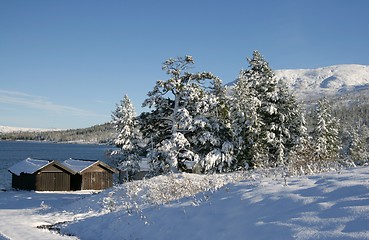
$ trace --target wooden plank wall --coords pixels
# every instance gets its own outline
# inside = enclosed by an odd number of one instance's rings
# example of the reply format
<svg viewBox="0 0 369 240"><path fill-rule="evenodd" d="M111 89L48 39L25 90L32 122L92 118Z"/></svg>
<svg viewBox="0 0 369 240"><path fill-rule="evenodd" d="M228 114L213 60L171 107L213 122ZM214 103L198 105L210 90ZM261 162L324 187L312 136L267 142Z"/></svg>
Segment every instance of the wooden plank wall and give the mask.
<svg viewBox="0 0 369 240"><path fill-rule="evenodd" d="M112 187L113 185L113 178L112 174L106 171L102 172L86 172L82 174L82 187L81 185L82 190L89 190L93 189L96 190L100 190Z"/></svg>
<svg viewBox="0 0 369 240"><path fill-rule="evenodd" d="M36 177L36 190L41 191L69 191L71 190L70 185L70 176L68 173L60 172L40 172Z"/></svg>
<svg viewBox="0 0 369 240"><path fill-rule="evenodd" d="M36 190L41 191L70 191L71 189L71 174L64 169L63 169L56 165L53 164L46 167L36 174Z"/></svg>

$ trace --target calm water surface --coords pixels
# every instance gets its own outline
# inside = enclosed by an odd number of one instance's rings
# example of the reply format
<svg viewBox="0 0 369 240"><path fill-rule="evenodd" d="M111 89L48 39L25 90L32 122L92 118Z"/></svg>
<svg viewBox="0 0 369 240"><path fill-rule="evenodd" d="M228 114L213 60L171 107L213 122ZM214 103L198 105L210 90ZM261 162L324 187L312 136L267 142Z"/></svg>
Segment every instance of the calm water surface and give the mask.
<svg viewBox="0 0 369 240"><path fill-rule="evenodd" d="M85 159L100 160L109 163L109 159L107 156L107 151L113 148L112 146L89 144L65 144L59 143L37 142L13 141L0 141L0 189L7 189L11 187L11 175L8 171L8 168L20 161L21 161L29 157L37 159L46 159L63 161L69 158Z"/></svg>

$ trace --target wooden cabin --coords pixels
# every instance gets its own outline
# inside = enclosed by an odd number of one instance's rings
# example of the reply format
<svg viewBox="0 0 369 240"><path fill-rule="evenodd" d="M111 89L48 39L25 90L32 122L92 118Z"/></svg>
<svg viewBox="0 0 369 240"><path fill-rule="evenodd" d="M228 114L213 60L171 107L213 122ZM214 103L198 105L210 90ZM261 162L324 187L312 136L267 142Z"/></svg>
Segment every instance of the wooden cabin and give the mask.
<svg viewBox="0 0 369 240"><path fill-rule="evenodd" d="M113 174L118 172L117 170L111 167L105 163L100 161L95 160L91 160L75 159L70 158L62 162L63 165L77 173L72 177L71 188L73 190L100 190L112 187L113 185Z"/></svg>
<svg viewBox="0 0 369 240"><path fill-rule="evenodd" d="M55 161L51 160L44 160L28 158L9 168L9 171L12 175L12 187L16 189L28 190L43 191L71 191L71 181L76 172Z"/></svg>

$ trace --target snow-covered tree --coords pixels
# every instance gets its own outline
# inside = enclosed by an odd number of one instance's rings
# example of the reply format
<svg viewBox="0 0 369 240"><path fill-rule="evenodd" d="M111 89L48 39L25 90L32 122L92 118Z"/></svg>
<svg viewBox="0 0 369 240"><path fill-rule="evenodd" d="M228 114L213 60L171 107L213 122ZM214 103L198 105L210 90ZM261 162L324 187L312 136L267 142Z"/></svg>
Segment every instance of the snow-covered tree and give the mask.
<svg viewBox="0 0 369 240"><path fill-rule="evenodd" d="M275 102L278 107L278 118L276 119L276 123L279 124L279 133L280 137L278 150L281 146L285 148L284 155L284 159L279 158L277 161L277 165L286 165L287 163L285 162L288 157L290 150L295 146L300 143L307 140L307 132L306 123L302 108L297 101L295 97L289 90L286 84L281 80L279 80L277 85L278 89L278 100Z"/></svg>
<svg viewBox="0 0 369 240"><path fill-rule="evenodd" d="M205 91L194 103L195 108L191 110L193 116L193 130L189 133L187 135L191 144L199 157L199 164L204 172L223 172L235 170L235 164L233 150L233 145L231 144L230 121L229 110L227 104L227 100L226 91L222 84L220 79L215 77L208 85L204 86ZM217 160L213 162L216 151Z"/></svg>
<svg viewBox="0 0 369 240"><path fill-rule="evenodd" d="M186 170L187 162L191 161L195 163L201 160L204 164L203 157L215 148L222 148L224 135L221 134L224 129L223 122L219 120L219 116L224 113L224 104L221 105L218 95L222 93L221 82L216 76L209 72L191 73L186 71L193 66L194 62L192 56L184 56L186 57L172 58L164 62L162 69L171 77L167 80L159 80L154 87L148 94L148 98L144 101L143 106L151 108L152 112L142 114L140 118L143 123L143 132L146 138L149 139L148 152L154 169L156 173L179 170Z"/></svg>
<svg viewBox="0 0 369 240"><path fill-rule="evenodd" d="M312 115L313 123L313 130L312 135L315 146L316 161L335 161L339 155L339 151L341 147L339 136L339 128L338 121L333 117L331 113L331 109L328 102L326 98L321 98L318 102L314 110Z"/></svg>
<svg viewBox="0 0 369 240"><path fill-rule="evenodd" d="M248 163L255 167L268 167L273 166L286 165L285 161L289 151L296 143L299 133L296 129L299 124L299 108L293 95L288 90L287 86L280 80L276 78L268 63L258 51L254 51L252 59L247 59L250 65L249 69L241 71L237 82L233 90L231 99L232 106L234 140L237 145L239 164Z"/></svg>
<svg viewBox="0 0 369 240"><path fill-rule="evenodd" d="M229 104L231 107L231 113L233 138L237 159L238 166L243 167L257 162L265 156L263 149L257 141L259 139L262 125L264 124L259 112L259 110L261 103L257 93L253 87L254 82L246 76L242 70L232 91Z"/></svg>
<svg viewBox="0 0 369 240"><path fill-rule="evenodd" d="M313 169L316 167L312 166L315 164L314 159L315 151L315 147L311 137L308 132L307 126L305 118L305 114L301 112L300 119L300 124L298 128L299 136L296 140L296 144L292 148L288 156L288 163L287 167L291 175L302 175L314 173Z"/></svg>
<svg viewBox="0 0 369 240"><path fill-rule="evenodd" d="M124 97L116 107L115 111L112 114L112 122L118 134L116 138L114 139L114 143L118 149L118 150L112 152L113 157L116 161L117 165L121 170L125 170L132 173L140 169L139 168L138 161L140 160L139 153L141 142L141 135L139 131L138 124L135 114L135 110L133 104L126 94Z"/></svg>
<svg viewBox="0 0 369 240"><path fill-rule="evenodd" d="M369 135L368 134L368 129L365 125L361 125L359 126L351 127L347 133L348 135L348 146L347 157L353 162L357 165L361 165L366 164L369 162L369 154L367 145L366 141Z"/></svg>

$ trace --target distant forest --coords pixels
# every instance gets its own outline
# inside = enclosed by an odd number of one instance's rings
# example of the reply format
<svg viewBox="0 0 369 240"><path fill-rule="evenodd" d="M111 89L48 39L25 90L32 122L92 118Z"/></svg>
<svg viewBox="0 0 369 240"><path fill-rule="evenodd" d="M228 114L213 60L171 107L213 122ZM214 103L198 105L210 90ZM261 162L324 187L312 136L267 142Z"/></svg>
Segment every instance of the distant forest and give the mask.
<svg viewBox="0 0 369 240"><path fill-rule="evenodd" d="M107 144L111 143L112 139L116 137L116 133L111 123L104 123L106 124L96 125L91 127L85 128L64 130L39 132L18 132L4 133L0 133L0 140L13 140L36 141L64 142L74 142Z"/></svg>

